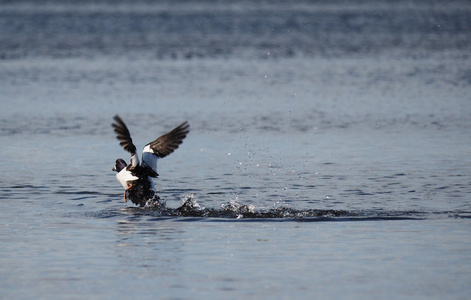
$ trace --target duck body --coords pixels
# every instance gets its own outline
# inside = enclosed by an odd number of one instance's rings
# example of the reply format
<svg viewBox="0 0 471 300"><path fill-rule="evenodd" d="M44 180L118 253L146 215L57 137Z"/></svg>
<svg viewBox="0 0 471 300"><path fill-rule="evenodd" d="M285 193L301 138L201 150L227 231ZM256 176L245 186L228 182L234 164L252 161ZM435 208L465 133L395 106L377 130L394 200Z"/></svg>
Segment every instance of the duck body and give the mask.
<svg viewBox="0 0 471 300"><path fill-rule="evenodd" d="M152 180L148 178L140 178L135 180L130 187L125 189L125 199L129 199L133 203L142 207L144 207L149 200L159 201L160 197L156 195L156 192Z"/></svg>
<svg viewBox="0 0 471 300"><path fill-rule="evenodd" d="M148 176L146 170L140 166L138 166L130 170L127 168L123 168L121 171L117 172L116 177L121 184L125 189L125 201L129 200L136 205L145 206L148 200L158 200L159 198L156 194L153 182L152 177Z"/></svg>

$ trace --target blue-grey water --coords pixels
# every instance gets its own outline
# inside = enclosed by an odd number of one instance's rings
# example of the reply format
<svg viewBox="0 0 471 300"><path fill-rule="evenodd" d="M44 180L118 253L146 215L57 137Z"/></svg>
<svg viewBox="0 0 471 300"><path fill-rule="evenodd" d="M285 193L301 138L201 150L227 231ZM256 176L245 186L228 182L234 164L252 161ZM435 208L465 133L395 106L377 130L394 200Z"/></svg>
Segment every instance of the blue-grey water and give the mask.
<svg viewBox="0 0 471 300"><path fill-rule="evenodd" d="M254 1L1 1L0 14L0 299L470 299L471 282L471 4L467 1ZM116 139L109 123L117 112L126 121L138 148L187 119L192 126L189 136L175 153L158 162L160 177L154 182L167 205L159 209L139 208L123 201L123 190L111 169L117 157L129 158Z"/></svg>

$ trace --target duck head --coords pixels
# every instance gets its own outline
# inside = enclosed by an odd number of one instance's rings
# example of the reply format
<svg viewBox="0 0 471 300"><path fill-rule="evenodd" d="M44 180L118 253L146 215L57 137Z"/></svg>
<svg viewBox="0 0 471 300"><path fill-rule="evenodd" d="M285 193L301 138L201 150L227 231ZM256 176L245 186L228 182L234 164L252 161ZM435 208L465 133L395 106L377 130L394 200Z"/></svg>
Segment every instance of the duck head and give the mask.
<svg viewBox="0 0 471 300"><path fill-rule="evenodd" d="M117 159L112 170L112 171L119 172L123 169L126 168L127 164L126 163L123 159L119 158L120 159Z"/></svg>

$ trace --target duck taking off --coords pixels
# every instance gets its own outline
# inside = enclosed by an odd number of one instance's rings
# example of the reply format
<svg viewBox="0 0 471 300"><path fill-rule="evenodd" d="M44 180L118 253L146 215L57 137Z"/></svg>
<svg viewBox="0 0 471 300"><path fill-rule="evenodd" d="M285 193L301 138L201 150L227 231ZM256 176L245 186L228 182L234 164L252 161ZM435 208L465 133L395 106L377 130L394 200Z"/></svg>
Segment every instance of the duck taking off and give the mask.
<svg viewBox="0 0 471 300"><path fill-rule="evenodd" d="M155 192L152 178L158 178L157 167L157 160L170 154L177 149L189 132L189 125L186 121L181 124L169 132L149 143L143 148L142 157L142 161L140 164L138 156L129 131L126 125L118 115L114 115L112 126L122 147L131 154L129 166L121 157L117 159L113 168L117 173L116 177L125 189L124 197L125 201L130 200L136 205L145 206L148 200L158 200L159 198Z"/></svg>

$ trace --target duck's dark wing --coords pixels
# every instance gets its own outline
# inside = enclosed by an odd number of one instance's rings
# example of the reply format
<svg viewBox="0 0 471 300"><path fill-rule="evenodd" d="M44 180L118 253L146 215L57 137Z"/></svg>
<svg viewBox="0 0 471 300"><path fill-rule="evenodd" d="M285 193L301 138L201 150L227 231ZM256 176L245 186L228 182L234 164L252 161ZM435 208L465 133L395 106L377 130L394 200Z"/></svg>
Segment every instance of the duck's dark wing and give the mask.
<svg viewBox="0 0 471 300"><path fill-rule="evenodd" d="M162 158L172 153L176 149L177 149L189 132L189 125L186 121L180 125L169 132L161 136L154 141L148 144L151 150L153 150L153 154L160 158Z"/></svg>
<svg viewBox="0 0 471 300"><path fill-rule="evenodd" d="M120 142L120 144L125 150L129 152L133 155L136 153L136 148L132 141L132 139L129 131L127 127L121 118L117 115L115 115L113 119L114 119L115 123L112 123L112 127L113 127L116 134L117 134L117 138Z"/></svg>

